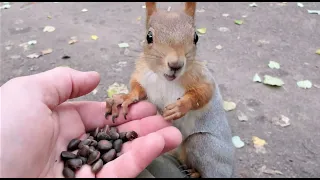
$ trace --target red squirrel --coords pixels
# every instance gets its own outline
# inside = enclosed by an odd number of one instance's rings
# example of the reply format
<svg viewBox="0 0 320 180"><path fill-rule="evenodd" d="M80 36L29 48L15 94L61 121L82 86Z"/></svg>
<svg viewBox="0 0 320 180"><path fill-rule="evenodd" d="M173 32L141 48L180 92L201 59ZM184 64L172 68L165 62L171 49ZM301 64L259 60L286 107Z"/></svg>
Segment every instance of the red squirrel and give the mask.
<svg viewBox="0 0 320 180"><path fill-rule="evenodd" d="M233 156L234 152L231 137L231 132L222 105L222 99L217 85L206 65L206 63L196 58L197 46L199 38L196 32L195 24L196 2L186 2L182 11L169 11L159 10L156 6L156 2L146 2L146 29L145 40L142 53L136 62L135 69L131 76L130 83L130 90L128 94L118 94L106 100L106 117L111 114L113 122L119 115L118 105L122 107L125 119L128 112L129 105L142 100L147 100L156 105L159 113L163 116L165 120L172 121L173 125L179 129L183 135L183 141L181 145L170 153L176 156L180 161L188 167L191 177L231 177L233 170Z"/></svg>

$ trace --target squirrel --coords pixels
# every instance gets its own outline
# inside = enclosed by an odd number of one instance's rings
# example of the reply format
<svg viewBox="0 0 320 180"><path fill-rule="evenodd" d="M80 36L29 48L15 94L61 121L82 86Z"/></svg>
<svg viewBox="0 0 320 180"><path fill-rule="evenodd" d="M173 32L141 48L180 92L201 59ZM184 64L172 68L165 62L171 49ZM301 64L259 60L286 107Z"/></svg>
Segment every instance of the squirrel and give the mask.
<svg viewBox="0 0 320 180"><path fill-rule="evenodd" d="M198 60L196 56L197 44L199 40L195 27L195 22L196 2L185 2L184 10L178 11L162 11L156 8L156 2L146 2L146 28L145 41L143 47L143 51L137 60L135 65L135 69L131 76L129 89L129 94L118 94L106 99L106 112L105 116L112 115L113 123L119 115L118 105L122 107L125 119L130 105L142 100L147 100L155 105L162 116L180 130L183 136L183 140L179 147L173 150L169 153L177 157L181 163L187 166L187 171L191 177L212 178L219 177L228 178L232 177L234 169L234 148L232 142L231 130L228 123L222 103L222 97L213 77L203 61Z"/></svg>

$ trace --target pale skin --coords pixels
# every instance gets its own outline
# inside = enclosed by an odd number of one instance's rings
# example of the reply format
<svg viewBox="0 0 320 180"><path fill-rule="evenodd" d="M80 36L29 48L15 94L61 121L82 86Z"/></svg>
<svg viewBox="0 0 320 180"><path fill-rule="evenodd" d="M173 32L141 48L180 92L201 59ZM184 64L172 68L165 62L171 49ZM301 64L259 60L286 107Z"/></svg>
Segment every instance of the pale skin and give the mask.
<svg viewBox="0 0 320 180"><path fill-rule="evenodd" d="M105 102L66 102L67 100L85 95L90 92L99 84L100 78L99 74L95 72L82 72L67 68L55 68L55 69L34 75L16 78L9 81L1 86L1 177L62 177L62 173L63 164L59 159L61 151L65 150L67 145L70 140L76 137L83 137L86 132L105 125L116 125L120 131L136 130L140 137L124 145L123 150L124 154L117 159L105 165L101 171L96 175L91 172L90 166L85 165L76 173L76 177L130 178L134 178L158 156L175 148L180 144L182 139L181 133L168 122L161 117L156 115L156 109L152 104L143 101L130 106L127 116L127 121L122 117L117 118L116 124L112 124L111 117L107 120L104 118L105 108Z"/></svg>

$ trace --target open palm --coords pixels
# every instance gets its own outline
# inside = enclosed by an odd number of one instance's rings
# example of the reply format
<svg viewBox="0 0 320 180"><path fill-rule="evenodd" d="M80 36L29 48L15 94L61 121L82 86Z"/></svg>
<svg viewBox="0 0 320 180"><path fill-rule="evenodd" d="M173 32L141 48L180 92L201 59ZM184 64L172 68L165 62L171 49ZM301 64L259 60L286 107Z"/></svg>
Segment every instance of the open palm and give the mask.
<svg viewBox="0 0 320 180"><path fill-rule="evenodd" d="M70 140L74 138L85 138L85 133L98 127L102 127L107 124L117 126L120 131L126 131L135 130L140 136L133 141L125 143L122 150L124 154L115 160L105 164L102 170L96 175L92 173L90 165L85 165L76 173L76 177L135 177L154 159L163 153L176 147L181 141L181 133L168 122L164 121L161 116L157 116L155 107L151 104L147 102L140 102L131 106L126 120L121 116L116 120L116 124L112 123L111 119L104 119L105 103L101 102L64 102L69 99L81 96L90 92L96 87L100 80L99 75L94 72L81 72L68 68L55 68L55 69L39 74L14 79L8 82L1 87L1 177L62 177L63 162L60 159L60 153L65 150Z"/></svg>

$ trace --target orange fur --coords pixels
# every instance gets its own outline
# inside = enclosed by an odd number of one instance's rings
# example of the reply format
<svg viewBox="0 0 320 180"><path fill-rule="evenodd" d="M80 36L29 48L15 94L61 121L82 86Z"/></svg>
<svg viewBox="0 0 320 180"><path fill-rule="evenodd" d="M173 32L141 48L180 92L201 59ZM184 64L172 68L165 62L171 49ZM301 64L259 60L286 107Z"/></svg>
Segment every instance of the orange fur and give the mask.
<svg viewBox="0 0 320 180"><path fill-rule="evenodd" d="M186 2L185 5L185 10L184 8L185 13L193 17L194 17L196 9L196 2Z"/></svg>

